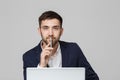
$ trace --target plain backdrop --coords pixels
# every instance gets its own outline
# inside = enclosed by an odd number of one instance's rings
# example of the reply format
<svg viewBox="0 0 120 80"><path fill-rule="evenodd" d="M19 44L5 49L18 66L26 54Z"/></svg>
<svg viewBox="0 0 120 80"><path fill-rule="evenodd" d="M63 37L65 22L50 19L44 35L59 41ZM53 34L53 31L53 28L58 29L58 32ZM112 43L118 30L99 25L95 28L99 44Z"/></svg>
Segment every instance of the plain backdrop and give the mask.
<svg viewBox="0 0 120 80"><path fill-rule="evenodd" d="M0 0L0 80L23 80L23 66L22 55L27 51L35 46L40 42L41 38L37 31L38 25L38 18L41 14L42 13L47 10L52 10L57 12L58 13L62 16L64 20L63 24L64 32L62 38L61 36L61 40L78 43L82 50L84 54L100 78L100 80L120 80L119 72L120 64L120 11L120 1L118 0Z"/></svg>

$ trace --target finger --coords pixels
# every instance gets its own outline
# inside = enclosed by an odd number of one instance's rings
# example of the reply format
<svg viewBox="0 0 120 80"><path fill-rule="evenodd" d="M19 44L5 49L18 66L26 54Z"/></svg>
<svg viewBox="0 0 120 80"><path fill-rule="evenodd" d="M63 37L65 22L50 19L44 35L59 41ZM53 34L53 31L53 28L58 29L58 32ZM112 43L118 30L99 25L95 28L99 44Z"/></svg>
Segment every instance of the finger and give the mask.
<svg viewBox="0 0 120 80"><path fill-rule="evenodd" d="M51 43L50 42L45 46L48 47L49 47Z"/></svg>
<svg viewBox="0 0 120 80"><path fill-rule="evenodd" d="M45 51L46 53L51 55L53 50L54 49L46 49Z"/></svg>
<svg viewBox="0 0 120 80"><path fill-rule="evenodd" d="M49 51L45 51L42 55L45 57L46 56L51 56L51 52Z"/></svg>
<svg viewBox="0 0 120 80"><path fill-rule="evenodd" d="M52 49L54 48L50 47L50 43L48 43L45 47L44 49L47 50L54 50Z"/></svg>
<svg viewBox="0 0 120 80"><path fill-rule="evenodd" d="M45 50L52 50L54 49L50 47L46 47L46 48L43 49Z"/></svg>
<svg viewBox="0 0 120 80"><path fill-rule="evenodd" d="M49 50L53 50L53 48L48 46L49 45L45 46L43 49L42 47L42 51Z"/></svg>

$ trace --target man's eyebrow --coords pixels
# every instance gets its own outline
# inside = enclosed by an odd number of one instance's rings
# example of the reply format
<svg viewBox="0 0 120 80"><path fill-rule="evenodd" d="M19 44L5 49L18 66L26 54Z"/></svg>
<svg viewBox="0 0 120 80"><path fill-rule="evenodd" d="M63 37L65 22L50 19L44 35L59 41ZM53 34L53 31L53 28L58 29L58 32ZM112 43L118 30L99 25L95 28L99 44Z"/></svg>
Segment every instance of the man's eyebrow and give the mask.
<svg viewBox="0 0 120 80"><path fill-rule="evenodd" d="M49 27L46 25L42 26L40 27Z"/></svg>
<svg viewBox="0 0 120 80"><path fill-rule="evenodd" d="M55 28L59 28L61 26L57 25L55 25L51 27ZM42 26L40 26L44 28L45 26L46 28L50 26L44 25Z"/></svg>
<svg viewBox="0 0 120 80"><path fill-rule="evenodd" d="M55 27L61 27L58 25L54 25L56 26L52 26Z"/></svg>

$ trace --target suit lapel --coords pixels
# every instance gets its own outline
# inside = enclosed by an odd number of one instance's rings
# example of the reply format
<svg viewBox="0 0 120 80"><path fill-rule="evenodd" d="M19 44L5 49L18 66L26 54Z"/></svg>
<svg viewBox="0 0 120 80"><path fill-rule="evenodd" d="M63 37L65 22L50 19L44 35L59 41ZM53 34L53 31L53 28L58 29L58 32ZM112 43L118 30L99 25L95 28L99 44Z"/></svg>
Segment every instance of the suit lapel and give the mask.
<svg viewBox="0 0 120 80"><path fill-rule="evenodd" d="M36 55L37 53L36 58L38 65L40 61L40 55L42 50L40 44L40 42L37 47L36 53Z"/></svg>
<svg viewBox="0 0 120 80"><path fill-rule="evenodd" d="M62 57L62 67L67 67L68 65L68 61L69 59L67 47L65 42L60 41L60 45Z"/></svg>

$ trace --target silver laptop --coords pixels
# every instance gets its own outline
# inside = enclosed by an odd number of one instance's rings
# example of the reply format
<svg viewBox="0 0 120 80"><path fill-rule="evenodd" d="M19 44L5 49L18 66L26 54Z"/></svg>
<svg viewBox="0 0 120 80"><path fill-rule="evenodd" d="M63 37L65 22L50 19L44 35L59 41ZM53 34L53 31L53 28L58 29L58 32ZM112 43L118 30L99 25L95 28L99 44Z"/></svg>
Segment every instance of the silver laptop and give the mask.
<svg viewBox="0 0 120 80"><path fill-rule="evenodd" d="M85 68L27 68L27 80L85 80Z"/></svg>

